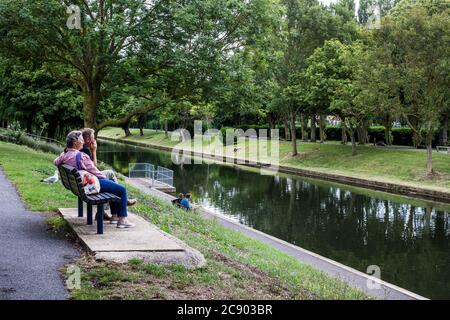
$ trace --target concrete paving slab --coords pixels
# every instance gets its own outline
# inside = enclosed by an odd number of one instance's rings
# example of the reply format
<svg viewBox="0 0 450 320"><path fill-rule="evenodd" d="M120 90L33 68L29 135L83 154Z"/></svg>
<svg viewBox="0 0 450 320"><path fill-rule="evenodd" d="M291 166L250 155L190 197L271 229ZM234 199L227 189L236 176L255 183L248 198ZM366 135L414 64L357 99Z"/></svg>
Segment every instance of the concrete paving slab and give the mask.
<svg viewBox="0 0 450 320"><path fill-rule="evenodd" d="M104 234L99 236L96 232L96 222L90 226L86 224L86 217L82 218L78 218L78 212L76 208L59 208L60 215L68 222L70 227L85 246L98 260L108 260L120 263L127 263L130 259L137 258L144 260L144 262L166 265L175 264L179 264L183 265L187 268L199 268L206 265L206 261L202 254L196 250L188 246L180 240L164 232L143 218L133 213L129 213L129 221L135 224L136 228L124 229L117 229L115 224L110 224L106 221L104 225Z"/></svg>
<svg viewBox="0 0 450 320"><path fill-rule="evenodd" d="M136 228L122 229L116 228L116 225L105 222L103 235L98 235L96 231L96 222L90 226L86 224L86 218L79 218L76 207L72 209L59 209L64 219L69 222L71 226L84 243L87 245L92 252L99 252L106 251L110 252L131 251L183 251L182 247L161 233L159 229L152 225L140 216L130 213L128 218L130 222L135 224Z"/></svg>

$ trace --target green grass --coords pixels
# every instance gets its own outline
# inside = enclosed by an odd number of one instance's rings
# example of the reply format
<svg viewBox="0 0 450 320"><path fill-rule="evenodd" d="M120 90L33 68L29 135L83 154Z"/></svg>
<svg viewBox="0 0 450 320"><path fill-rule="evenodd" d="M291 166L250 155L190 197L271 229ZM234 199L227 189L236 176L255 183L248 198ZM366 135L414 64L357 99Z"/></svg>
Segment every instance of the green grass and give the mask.
<svg viewBox="0 0 450 320"><path fill-rule="evenodd" d="M77 299L367 299L366 295L341 281L330 277L311 267L260 242L225 228L214 221L206 220L195 214L188 214L156 198L147 195L129 186L130 195L139 199L139 203L133 211L143 216L154 224L184 241L189 245L203 253L208 262L205 268L190 271L182 266L165 267L147 264L137 258L124 265L105 262L97 262L89 257L82 258L76 263L82 268L82 289L72 291L72 298ZM59 183L51 185L38 182L43 178L54 172L52 161L55 156L32 150L26 147L0 142L0 165L8 177L16 187L30 209L36 211L54 211L59 207L76 207L76 198ZM53 219L50 223L59 227L60 222Z"/></svg>
<svg viewBox="0 0 450 320"><path fill-rule="evenodd" d="M353 158L351 154L351 145L342 145L334 140L323 144L298 142L298 154L295 158L291 156L291 142L280 141L280 148L279 157L281 165L290 167L354 177L376 181L386 182L436 190L450 192L450 154L433 152L433 162L436 175L431 179L426 177L426 153L422 151L408 150L399 150L399 148L385 148L368 145L357 147L358 154ZM189 142L181 143L174 142L166 138L164 134L150 130L144 130L144 136L140 136L138 130L132 129L133 136L125 137L122 129L116 128L106 128L99 133L100 137L129 140L160 146L181 148L187 150L193 150L208 153L213 149L205 143L202 148L195 148ZM238 144L247 159L258 160L256 140ZM236 156L234 150L235 146L229 146L224 149L223 153L232 157Z"/></svg>

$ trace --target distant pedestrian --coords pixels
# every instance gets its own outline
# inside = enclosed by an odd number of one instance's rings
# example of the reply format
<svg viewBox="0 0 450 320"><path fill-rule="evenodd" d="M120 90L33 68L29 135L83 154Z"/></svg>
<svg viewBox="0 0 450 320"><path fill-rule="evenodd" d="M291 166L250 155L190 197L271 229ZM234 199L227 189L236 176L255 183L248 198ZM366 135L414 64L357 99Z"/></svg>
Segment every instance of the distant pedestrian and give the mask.
<svg viewBox="0 0 450 320"><path fill-rule="evenodd" d="M172 199L172 204L178 207L181 207L181 201L183 200L184 196L184 194L183 193L179 193L178 198L177 198L173 200Z"/></svg>
<svg viewBox="0 0 450 320"><path fill-rule="evenodd" d="M190 211L191 209L191 196L188 192L180 202L181 208L185 209L186 211Z"/></svg>

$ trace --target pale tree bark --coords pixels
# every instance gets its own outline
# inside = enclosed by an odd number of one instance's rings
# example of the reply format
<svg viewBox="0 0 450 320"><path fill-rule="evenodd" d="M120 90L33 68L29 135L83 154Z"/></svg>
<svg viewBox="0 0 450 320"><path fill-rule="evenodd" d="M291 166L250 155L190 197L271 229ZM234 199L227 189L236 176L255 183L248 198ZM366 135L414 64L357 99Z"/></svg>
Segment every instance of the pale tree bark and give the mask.
<svg viewBox="0 0 450 320"><path fill-rule="evenodd" d="M388 115L386 115L384 123L385 131L384 135L385 137L385 143L388 145L392 145L393 141L392 140L392 133L391 135L392 129L392 124L391 117Z"/></svg>
<svg viewBox="0 0 450 320"><path fill-rule="evenodd" d="M432 150L432 142L433 136L430 134L428 134L427 137L427 176L431 177L434 173L433 167Z"/></svg>
<svg viewBox="0 0 450 320"><path fill-rule="evenodd" d="M320 143L324 143L326 138L325 129L325 115L321 114L320 114L319 118L320 134Z"/></svg>
<svg viewBox="0 0 450 320"><path fill-rule="evenodd" d="M307 123L307 118L306 118L304 113L301 113L301 129L302 141L307 142L308 140Z"/></svg>
<svg viewBox="0 0 450 320"><path fill-rule="evenodd" d="M96 82L89 81L88 79L82 79L82 88L84 99L84 106L83 110L84 118L84 124L85 128L91 128L97 131L98 128L97 117L98 108L101 100L101 80L97 80Z"/></svg>
<svg viewBox="0 0 450 320"><path fill-rule="evenodd" d="M168 138L169 138L168 129L168 120L166 120L164 121L164 125L165 137Z"/></svg>
<svg viewBox="0 0 450 320"><path fill-rule="evenodd" d="M316 136L316 115L314 112L311 116L311 142L315 142L317 141Z"/></svg>
<svg viewBox="0 0 450 320"><path fill-rule="evenodd" d="M392 128L392 126L385 125L385 140L387 145L392 145L393 141L392 140L391 134Z"/></svg>
<svg viewBox="0 0 450 320"><path fill-rule="evenodd" d="M357 128L358 143L361 145L366 145L364 144L368 143L368 122L369 121L365 120L361 122L361 123Z"/></svg>
<svg viewBox="0 0 450 320"><path fill-rule="evenodd" d="M298 154L297 145L296 132L296 128L295 124L296 116L295 112L291 112L290 119L291 125L291 129L292 147L292 156L296 156Z"/></svg>
<svg viewBox="0 0 450 320"><path fill-rule="evenodd" d="M286 118L288 117L284 117L283 122L284 122L285 138L286 141L290 141L291 140L290 123L289 119Z"/></svg>
<svg viewBox="0 0 450 320"><path fill-rule="evenodd" d="M414 128L418 128L418 120L417 118L412 116L408 116L407 119L409 123L409 125L413 130L413 144L415 148L418 148L421 142L422 142L422 138L419 133L417 129Z"/></svg>
<svg viewBox="0 0 450 320"><path fill-rule="evenodd" d="M355 129L353 128L351 129L347 129L348 132L351 140L352 146L352 156L356 156L357 154L357 149L355 135Z"/></svg>
<svg viewBox="0 0 450 320"><path fill-rule="evenodd" d="M341 132L341 144L346 145L348 141L347 138L346 128L343 126L342 125Z"/></svg>

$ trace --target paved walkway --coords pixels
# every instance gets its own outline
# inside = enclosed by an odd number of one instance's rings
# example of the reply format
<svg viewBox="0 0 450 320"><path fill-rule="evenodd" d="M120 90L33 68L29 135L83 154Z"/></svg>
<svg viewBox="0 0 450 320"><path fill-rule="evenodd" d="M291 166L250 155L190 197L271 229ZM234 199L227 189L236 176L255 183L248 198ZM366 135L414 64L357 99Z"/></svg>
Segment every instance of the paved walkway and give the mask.
<svg viewBox="0 0 450 320"><path fill-rule="evenodd" d="M79 256L78 251L66 240L59 237L52 232L47 230L46 218L43 214L27 212L15 189L0 169L0 197L1 201L0 212L1 221L0 228L0 300L41 300L45 299L52 300L68 299L69 296L62 277L58 269Z"/></svg>

